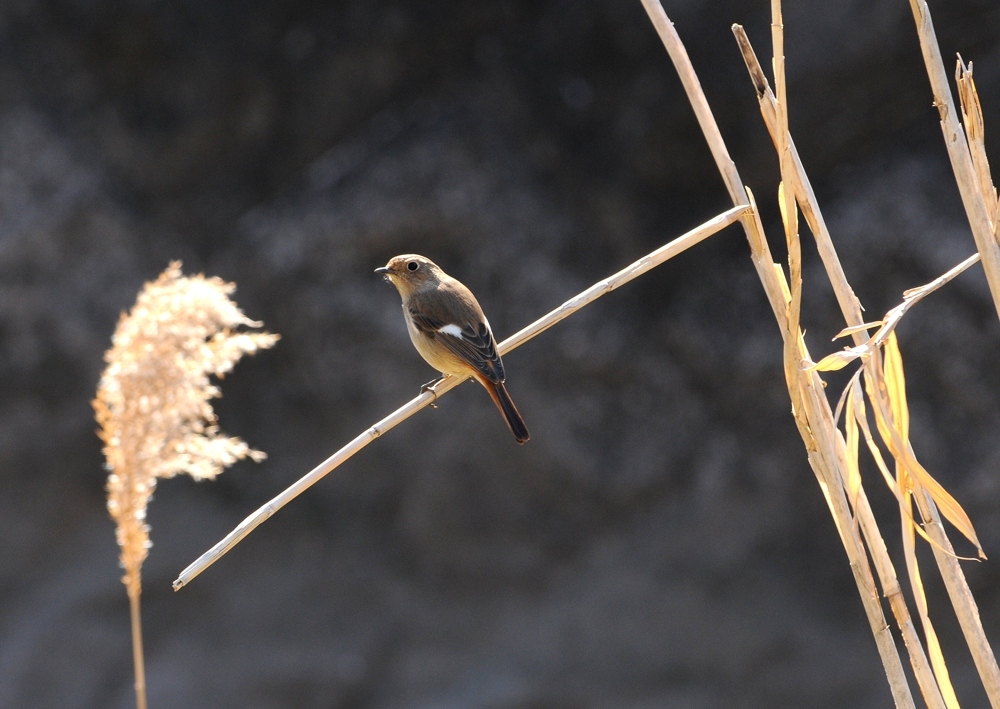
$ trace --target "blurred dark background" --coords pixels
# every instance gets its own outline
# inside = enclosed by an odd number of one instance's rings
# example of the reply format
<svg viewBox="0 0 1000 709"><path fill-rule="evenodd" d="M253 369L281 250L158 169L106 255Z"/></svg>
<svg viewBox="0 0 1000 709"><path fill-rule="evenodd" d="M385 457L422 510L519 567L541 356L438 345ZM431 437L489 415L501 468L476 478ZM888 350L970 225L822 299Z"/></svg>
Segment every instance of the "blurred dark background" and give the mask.
<svg viewBox="0 0 1000 709"><path fill-rule="evenodd" d="M270 454L264 464L240 463L215 482L162 481L149 511L154 547L144 569L143 609L150 707L572 709L678 707L887 707L891 699L852 576L790 416L777 330L739 230L733 227L602 300L507 357L508 383L534 438L518 448L483 391L468 384L382 438L295 501L179 595L169 587L178 572L250 513L381 416L405 402L433 375L407 341L395 291L371 271L401 251L425 253L475 290L502 338L593 283L730 205L670 62L638 0L415 2L12 0L0 11L0 707L134 707L127 603L104 499L102 459L90 405L117 316L170 261L238 283L238 304L283 338L276 348L238 364L217 406L223 429ZM785 15L791 127L852 283L872 319L974 251L942 141L907 2L788 2ZM900 330L918 455L970 512L988 555L1000 556L998 319L978 266L910 312ZM690 53L742 177L754 188L778 255L777 163L729 25L743 23L766 66L770 50L768 2L664 2ZM931 3L944 57L974 60L994 165L1000 159L1000 6L988 0ZM929 564L924 576L960 700L969 708L987 705L943 592ZM825 355L843 324L812 248L807 246L805 323L812 352ZM965 565L990 638L1000 640L1000 573L994 561ZM874 468L867 487L900 571L898 512Z"/></svg>

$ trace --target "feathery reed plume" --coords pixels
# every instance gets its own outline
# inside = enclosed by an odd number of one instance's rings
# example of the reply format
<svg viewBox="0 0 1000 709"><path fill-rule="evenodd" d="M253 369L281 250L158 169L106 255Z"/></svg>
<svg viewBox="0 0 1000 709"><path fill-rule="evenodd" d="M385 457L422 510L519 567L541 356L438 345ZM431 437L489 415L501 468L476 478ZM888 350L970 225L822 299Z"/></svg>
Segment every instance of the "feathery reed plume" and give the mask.
<svg viewBox="0 0 1000 709"><path fill-rule="evenodd" d="M236 287L217 278L182 277L179 262L173 262L154 282L146 283L130 313L121 315L105 358L107 363L93 403L108 471L108 509L117 526L116 533L131 612L137 707L146 707L139 599L141 591L141 567L151 545L145 515L158 478L168 478L184 472L197 479L212 479L228 465L247 457L259 462L266 454L251 449L242 439L222 437L209 401L222 393L210 380L210 375L224 376L244 354L271 347L279 337L268 333L235 332L236 327L260 328L261 323L249 320L229 297Z"/></svg>

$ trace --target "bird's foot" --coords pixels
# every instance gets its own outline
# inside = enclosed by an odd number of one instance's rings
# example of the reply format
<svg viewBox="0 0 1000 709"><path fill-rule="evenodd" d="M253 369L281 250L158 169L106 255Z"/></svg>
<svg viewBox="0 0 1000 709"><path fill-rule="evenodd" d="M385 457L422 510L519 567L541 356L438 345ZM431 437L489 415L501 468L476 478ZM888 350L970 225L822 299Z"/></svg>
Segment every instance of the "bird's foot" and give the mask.
<svg viewBox="0 0 1000 709"><path fill-rule="evenodd" d="M434 393L434 387L435 387L446 379L446 376L442 376L437 378L426 383L420 387L420 393L430 392ZM436 403L433 402L429 404L433 408L437 408Z"/></svg>

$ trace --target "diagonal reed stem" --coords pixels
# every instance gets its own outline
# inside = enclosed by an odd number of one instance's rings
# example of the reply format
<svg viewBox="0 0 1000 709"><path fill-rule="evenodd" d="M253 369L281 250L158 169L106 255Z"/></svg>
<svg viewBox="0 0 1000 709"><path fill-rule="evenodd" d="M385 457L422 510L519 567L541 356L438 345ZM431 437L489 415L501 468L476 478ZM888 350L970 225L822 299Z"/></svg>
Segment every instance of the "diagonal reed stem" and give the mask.
<svg viewBox="0 0 1000 709"><path fill-rule="evenodd" d="M974 165L966 134L960 126L929 10L925 0L910 0L924 59L950 160L978 249L996 309L1000 315L1000 248L989 220L989 207ZM1000 709L1000 669L984 632L977 607L960 566L955 559L935 549L935 557L973 658L993 708ZM940 543L939 536L947 540L932 500L917 494L916 501L932 538Z"/></svg>
<svg viewBox="0 0 1000 709"><path fill-rule="evenodd" d="M941 126L952 167L977 247L981 253L984 270L996 309L1000 315L1000 248L989 220L988 210L973 163L965 132L961 128L930 14L925 0L910 0L922 51L934 98L934 104L939 111ZM1000 691L1000 672L995 672L995 686ZM992 664L996 667L995 659Z"/></svg>
<svg viewBox="0 0 1000 709"><path fill-rule="evenodd" d="M449 376L435 386L367 429L349 443L280 494L249 516L224 538L183 570L172 585L176 592L222 556L282 507L350 458L375 439L433 402L440 396L463 382L465 378ZM611 276L597 283L499 344L497 349L503 355L528 341L602 296L640 276L740 219L748 208L746 204L739 204L645 256Z"/></svg>

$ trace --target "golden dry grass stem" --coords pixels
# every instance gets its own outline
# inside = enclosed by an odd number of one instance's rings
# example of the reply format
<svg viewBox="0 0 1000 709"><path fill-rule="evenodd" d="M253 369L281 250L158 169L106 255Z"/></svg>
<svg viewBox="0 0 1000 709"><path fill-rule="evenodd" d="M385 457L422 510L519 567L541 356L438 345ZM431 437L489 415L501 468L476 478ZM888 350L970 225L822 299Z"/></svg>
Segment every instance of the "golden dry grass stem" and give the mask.
<svg viewBox="0 0 1000 709"><path fill-rule="evenodd" d="M922 496L917 500L925 502L920 511L923 516L926 507L930 517L929 531L943 549L934 549L937 561L951 570L945 577L946 588L955 605L966 638L994 709L1000 706L1000 675L994 654L985 636L975 601L953 554L947 554L950 550L937 509ZM972 63L966 66L959 56L956 65L956 81L963 114L963 121L970 152L970 156L980 189L980 195L992 228L993 243L1000 243L1000 199L994 184L985 151L985 129L980 101L973 77Z"/></svg>
<svg viewBox="0 0 1000 709"><path fill-rule="evenodd" d="M808 226L815 239L818 251L842 311L849 325L859 325L863 323L863 310L846 277L818 203L799 156L794 142L789 134L786 144L792 167L791 177L796 199ZM740 25L733 25L732 29L746 64L756 91L765 123L777 148L778 144L777 129L777 102L743 29ZM862 331L855 336L857 345L868 339ZM782 173L782 180L786 179L786 173Z"/></svg>
<svg viewBox="0 0 1000 709"><path fill-rule="evenodd" d="M896 707L913 707L914 703L894 640L886 622L867 555L854 524L842 482L837 470L838 456L832 412L822 390L822 383L816 373L803 371L798 363L808 355L797 321L797 313L792 307L794 297L783 270L773 262L752 196L746 189L729 154L680 38L657 0L641 0L675 66L726 186L736 203L749 201L754 208L742 221L750 246L752 259L785 341L785 369L795 420L807 450L809 462L817 477L844 545L890 686ZM782 209L786 220L786 234L797 240L794 210ZM796 162L793 145L788 138L785 165ZM786 187L781 197L783 207L790 192ZM797 326L790 327L794 316ZM789 179L783 172L783 182Z"/></svg>
<svg viewBox="0 0 1000 709"><path fill-rule="evenodd" d="M349 443L245 519L228 535L183 570L173 584L174 591L179 590L231 549L257 527L289 502L349 459L367 445L441 396L463 382L466 378L448 376L432 388L426 391L364 431ZM503 356L599 298L647 272L739 220L749 208L745 203L728 210L654 251L611 276L595 284L497 345Z"/></svg>
<svg viewBox="0 0 1000 709"><path fill-rule="evenodd" d="M969 145L971 161L980 187L980 192L986 207L987 217L992 225L994 239L1000 237L1000 198L994 185L985 149L985 127L980 101L973 77L973 67L971 62L966 66L959 55L956 64L956 72L955 76L963 115L963 123Z"/></svg>
<svg viewBox="0 0 1000 709"><path fill-rule="evenodd" d="M185 473L199 479L212 479L225 467L242 458L262 459L265 454L251 450L243 440L221 436L210 401L221 394L209 377L225 375L243 355L272 346L279 339L274 334L239 331L261 325L247 318L228 297L235 287L216 278L182 276L179 262L174 262L153 282L145 284L130 312L121 315L105 358L107 363L93 401L108 472L107 509L116 523L116 534L130 607L137 707L146 709L140 606L142 565L151 545L145 512L159 479Z"/></svg>
<svg viewBox="0 0 1000 709"><path fill-rule="evenodd" d="M978 250L982 256L984 270L998 315L1000 312L1000 244L989 215L988 202L981 190L981 178L973 164L973 155L966 134L960 126L951 93L930 13L925 0L910 0L911 6L924 59L950 160Z"/></svg>
<svg viewBox="0 0 1000 709"><path fill-rule="evenodd" d="M911 659L915 675L928 706L958 706L928 613L912 544L913 532L919 533L930 541L947 586L955 589L952 599L962 624L991 700L995 702L990 675L996 664L982 631L975 605L939 519L934 500L950 509L949 518L978 546L972 526L961 507L917 463L905 433L900 437L888 397L896 391L905 409L905 396L902 392L902 363L892 334L904 314L921 299L942 286L981 258L978 253L925 286L905 292L903 303L888 312L881 322L864 323L860 306L844 275L814 194L791 139L781 138L780 101L772 92L741 26L732 27L759 98L762 114L780 156L792 155L793 176L782 163L783 185L793 178L795 195L817 242L818 249L848 325L838 336L852 336L857 346L831 356L817 366L818 370L839 368L842 363L861 356L866 360L863 371L876 408L876 416L889 447L897 461L897 475L894 480L881 460L881 455L866 428L866 439L893 491L901 500L901 515L907 547L907 566L931 657L929 662L916 636L908 611L900 594L895 572L884 548L857 473L857 430L861 420L852 415L851 409L863 411L861 396L844 396L849 400L846 435L849 440L846 483L862 530ZM995 230L996 198L982 146L982 119L970 72L965 72L960 61L958 69L963 106L967 105L966 126L971 125L972 160L988 207L992 204L991 222ZM898 383L888 387L879 348L891 344L897 355ZM912 520L911 487L925 525L936 518L939 529L925 531ZM867 330L878 327L876 334L869 338ZM847 389L858 386L856 376ZM920 483L930 489L924 492Z"/></svg>

